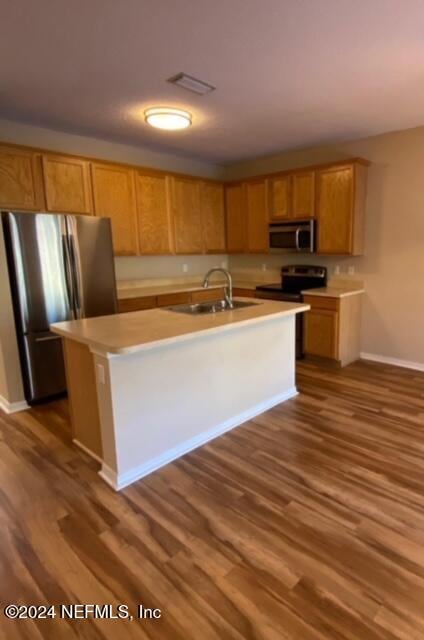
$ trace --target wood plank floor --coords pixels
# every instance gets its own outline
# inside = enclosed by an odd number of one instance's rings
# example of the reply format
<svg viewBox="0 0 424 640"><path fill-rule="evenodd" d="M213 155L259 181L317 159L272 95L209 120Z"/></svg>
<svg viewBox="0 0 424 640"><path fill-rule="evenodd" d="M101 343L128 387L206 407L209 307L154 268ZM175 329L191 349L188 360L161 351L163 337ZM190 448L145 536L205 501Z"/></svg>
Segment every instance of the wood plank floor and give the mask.
<svg viewBox="0 0 424 640"><path fill-rule="evenodd" d="M0 599L2 607L8 603L57 604L64 603L126 604L134 614L138 603L163 610L161 620L30 620L8 621L0 612L0 637L9 639L62 639L259 640L422 640L424 636L424 375L393 367L359 362L341 371L306 362L299 365L298 380L300 395L116 494L97 477L97 464L70 444L66 401L10 416L0 414Z"/></svg>

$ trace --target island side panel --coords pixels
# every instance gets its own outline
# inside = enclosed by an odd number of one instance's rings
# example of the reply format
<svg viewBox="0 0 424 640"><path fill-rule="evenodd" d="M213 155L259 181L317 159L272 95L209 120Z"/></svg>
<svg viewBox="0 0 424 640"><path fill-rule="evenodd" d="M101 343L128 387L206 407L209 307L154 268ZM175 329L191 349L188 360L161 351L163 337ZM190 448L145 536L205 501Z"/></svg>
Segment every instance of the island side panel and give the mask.
<svg viewBox="0 0 424 640"><path fill-rule="evenodd" d="M69 339L64 339L63 342L68 393L71 418L72 434L73 440L97 458L102 459L102 445L98 404L97 397L97 387L94 368L94 358L88 347L82 343Z"/></svg>
<svg viewBox="0 0 424 640"><path fill-rule="evenodd" d="M241 326L236 330L194 337L190 340L165 346L159 346L136 353L109 358L109 389L99 390L100 412L108 417L108 426L102 419L103 439L115 437L116 464L112 469L105 463L101 476L116 488L121 488L176 458L281 402L295 394L295 315L265 319L259 324ZM102 411L102 396L112 401L109 410ZM104 431L111 431L108 437Z"/></svg>

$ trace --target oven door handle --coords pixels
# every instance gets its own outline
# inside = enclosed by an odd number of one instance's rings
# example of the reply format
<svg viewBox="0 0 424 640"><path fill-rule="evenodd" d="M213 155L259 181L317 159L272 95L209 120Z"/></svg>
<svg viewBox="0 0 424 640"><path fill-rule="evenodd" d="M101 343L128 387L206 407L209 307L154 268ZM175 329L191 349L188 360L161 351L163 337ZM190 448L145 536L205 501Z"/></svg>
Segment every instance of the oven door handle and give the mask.
<svg viewBox="0 0 424 640"><path fill-rule="evenodd" d="M299 227L296 229L295 236L295 240L296 250L299 251L300 251L299 237L301 229Z"/></svg>

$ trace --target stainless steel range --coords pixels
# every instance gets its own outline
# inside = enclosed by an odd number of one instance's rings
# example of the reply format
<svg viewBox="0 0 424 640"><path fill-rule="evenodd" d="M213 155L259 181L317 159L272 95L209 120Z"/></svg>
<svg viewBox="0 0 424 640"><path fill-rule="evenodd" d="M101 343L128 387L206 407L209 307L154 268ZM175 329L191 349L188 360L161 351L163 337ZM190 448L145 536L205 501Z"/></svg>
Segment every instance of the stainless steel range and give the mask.
<svg viewBox="0 0 424 640"><path fill-rule="evenodd" d="M305 265L289 265L281 268L281 284L261 285L256 288L256 297L268 299L295 302L303 302L302 291L309 289L321 287L325 287L327 283L327 271L326 267ZM296 314L296 358L302 358L304 354L303 345L303 314Z"/></svg>

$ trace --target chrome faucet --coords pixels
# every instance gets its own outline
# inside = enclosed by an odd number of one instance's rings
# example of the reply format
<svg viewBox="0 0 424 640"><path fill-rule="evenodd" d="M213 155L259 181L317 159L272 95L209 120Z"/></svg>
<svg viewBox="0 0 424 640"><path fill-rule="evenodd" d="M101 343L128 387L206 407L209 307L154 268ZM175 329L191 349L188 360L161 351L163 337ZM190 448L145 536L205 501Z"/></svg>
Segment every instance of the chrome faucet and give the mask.
<svg viewBox="0 0 424 640"><path fill-rule="evenodd" d="M214 273L218 272L222 272L225 276L227 280L227 285L225 288L225 292L224 294L225 300L229 308L233 308L232 278L230 273L227 269L218 267L214 267L208 271L204 279L203 283L203 287L206 288L209 286L209 282L210 276Z"/></svg>

